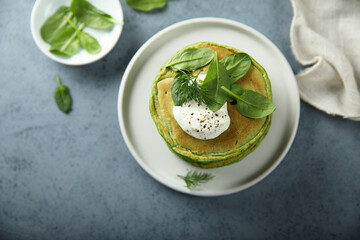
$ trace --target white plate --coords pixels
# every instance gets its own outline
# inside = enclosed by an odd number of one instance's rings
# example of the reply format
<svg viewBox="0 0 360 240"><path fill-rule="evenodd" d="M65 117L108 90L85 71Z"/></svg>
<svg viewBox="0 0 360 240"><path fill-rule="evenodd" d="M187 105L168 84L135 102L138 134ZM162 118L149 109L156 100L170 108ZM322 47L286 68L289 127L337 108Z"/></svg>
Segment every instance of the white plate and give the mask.
<svg viewBox="0 0 360 240"><path fill-rule="evenodd" d="M90 54L80 47L76 54L70 57L64 57L52 54L49 50L50 45L41 39L40 29L44 22L61 6L70 6L71 0L37 0L34 5L31 16L31 30L34 41L42 52L47 56L53 60L68 65L85 65L99 60L111 51L117 42L121 34L123 26L116 24L110 29L95 29L85 26L84 31L95 37L101 46L101 51L97 54ZM104 1L100 0L89 0L89 2L99 9L107 13L122 23L123 20L123 12L119 0L108 0Z"/></svg>
<svg viewBox="0 0 360 240"><path fill-rule="evenodd" d="M300 103L298 90L294 75L288 63L285 58L274 44L261 34L247 26L234 21L216 18L199 18L185 21L170 26L156 34L143 45L133 57L124 74L120 86L118 98L118 118L123 137L131 153L142 168L158 181L175 190L185 193L200 196L220 196L240 191L254 185L274 170L287 153L294 139L299 121ZM159 134L149 112L149 101L153 82L160 69L174 53L187 45L201 41L209 41L224 45L228 45L248 53L253 57L266 69L272 84L273 100L277 107L273 115L272 124L268 134L255 151L239 162L225 167L207 170L194 167L179 158L169 150L165 142ZM185 182L176 175L186 175L187 171L195 169L212 174L216 177L198 189L189 191L185 186Z"/></svg>

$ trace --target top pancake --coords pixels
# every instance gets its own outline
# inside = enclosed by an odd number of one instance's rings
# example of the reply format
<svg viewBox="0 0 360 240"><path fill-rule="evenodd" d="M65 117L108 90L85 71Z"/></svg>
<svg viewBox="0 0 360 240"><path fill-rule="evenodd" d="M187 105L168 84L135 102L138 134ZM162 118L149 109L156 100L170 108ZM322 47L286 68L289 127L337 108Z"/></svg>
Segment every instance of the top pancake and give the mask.
<svg viewBox="0 0 360 240"><path fill-rule="evenodd" d="M238 112L236 104L234 105L228 103L228 111L231 121L228 129L216 138L208 140L202 140L194 138L183 131L174 118L172 111L174 105L171 95L171 85L173 80L177 73L167 68L162 68L160 71L153 84L152 93L150 101L150 110L151 114L160 134L168 144L169 148L182 158L198 166L211 167L209 164L221 161L224 163L213 164L215 167L234 162L241 159L256 147L267 132L271 119L271 115L258 119L251 119L243 116ZM267 97L271 100L272 99L270 82L264 69L252 58L252 64L247 74L237 82L244 88L255 91ZM226 56L240 51L233 48L208 42L202 42L185 47L188 48L209 48L217 52L219 60ZM207 72L207 66L203 68L203 72Z"/></svg>

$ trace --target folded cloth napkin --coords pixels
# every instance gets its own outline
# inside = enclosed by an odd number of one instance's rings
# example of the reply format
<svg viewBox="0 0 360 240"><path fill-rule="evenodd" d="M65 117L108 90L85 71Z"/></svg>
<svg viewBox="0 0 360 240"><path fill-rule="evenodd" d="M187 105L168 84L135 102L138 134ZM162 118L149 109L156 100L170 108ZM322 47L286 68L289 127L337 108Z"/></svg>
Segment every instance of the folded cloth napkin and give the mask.
<svg viewBox="0 0 360 240"><path fill-rule="evenodd" d="M329 114L337 115L357 121L360 121L360 12L360 0L291 0L294 11L294 15L291 26L290 33L290 38L295 58L306 68L295 76L297 80L301 97L304 101Z"/></svg>

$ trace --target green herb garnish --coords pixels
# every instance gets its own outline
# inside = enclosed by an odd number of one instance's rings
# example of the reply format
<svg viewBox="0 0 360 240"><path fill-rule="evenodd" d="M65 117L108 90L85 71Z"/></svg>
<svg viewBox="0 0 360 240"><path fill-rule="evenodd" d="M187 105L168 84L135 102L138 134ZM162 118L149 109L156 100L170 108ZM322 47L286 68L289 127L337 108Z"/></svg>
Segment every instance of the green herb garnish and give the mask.
<svg viewBox="0 0 360 240"><path fill-rule="evenodd" d="M244 92L244 88L239 84L237 83L233 83L230 88L232 93L234 93L236 95L240 95ZM233 104L235 104L237 100L236 99L235 97L229 94L228 95L228 99L227 101Z"/></svg>
<svg viewBox="0 0 360 240"><path fill-rule="evenodd" d="M236 99L237 103L237 108L240 114L247 117L256 119L264 117L270 114L276 109L276 105L266 97L254 91L250 90L244 90L239 96L225 87L223 85L221 88L225 91L230 95Z"/></svg>
<svg viewBox="0 0 360 240"><path fill-rule="evenodd" d="M208 71L204 80L200 85L202 90L206 95L205 102L209 109L215 112L219 110L227 101L228 97L225 91L221 90L221 86L225 86L230 88L230 81L226 69L224 65L218 61L216 52L212 52L214 53L213 58L209 66Z"/></svg>
<svg viewBox="0 0 360 240"><path fill-rule="evenodd" d="M236 81L244 76L248 71L251 65L251 60L249 56L245 53L234 53L236 54L231 54L226 56L222 59L219 61L225 65L232 83L236 82Z"/></svg>
<svg viewBox="0 0 360 240"><path fill-rule="evenodd" d="M200 104L205 102L204 97L202 91L200 87L197 83L197 77L199 76L194 76L190 74L187 74L183 72L179 72L175 77L172 83L171 92L171 93L173 100L175 106L180 106L187 102L188 102L189 99L194 100Z"/></svg>
<svg viewBox="0 0 360 240"><path fill-rule="evenodd" d="M214 176L208 173L204 172L199 172L195 170L194 171L190 170L186 175L187 176L176 175L180 178L184 180L188 189L192 190L196 188L201 184L207 183L210 180L214 178Z"/></svg>
<svg viewBox="0 0 360 240"><path fill-rule="evenodd" d="M175 71L184 71L188 72L193 71L202 67L209 63L214 57L214 53L215 52L210 49L204 48L190 48L178 52L165 67L167 67Z"/></svg>
<svg viewBox="0 0 360 240"><path fill-rule="evenodd" d="M156 9L164 7L167 4L168 0L126 0L127 4L131 7L137 10L147 12Z"/></svg>
<svg viewBox="0 0 360 240"><path fill-rule="evenodd" d="M266 97L254 91L249 90L245 90L236 81L246 75L251 65L251 59L246 53L239 53L231 54L218 61L217 53L211 49L201 48L190 48L179 51L166 66L175 71L179 71L175 78L171 89L173 101L175 106L179 106L193 99L200 104L204 102L213 113L217 111L227 102L236 102L239 113L247 117L256 119L270 115L276 108L275 104ZM208 64L210 62L205 79L199 82L192 80L194 76L188 73Z"/></svg>
<svg viewBox="0 0 360 240"><path fill-rule="evenodd" d="M59 76L57 76L57 80L58 86L55 90L54 93L54 98L57 105L60 110L67 114L70 112L72 103L72 99L70 94L69 89L66 85L63 85L61 84Z"/></svg>

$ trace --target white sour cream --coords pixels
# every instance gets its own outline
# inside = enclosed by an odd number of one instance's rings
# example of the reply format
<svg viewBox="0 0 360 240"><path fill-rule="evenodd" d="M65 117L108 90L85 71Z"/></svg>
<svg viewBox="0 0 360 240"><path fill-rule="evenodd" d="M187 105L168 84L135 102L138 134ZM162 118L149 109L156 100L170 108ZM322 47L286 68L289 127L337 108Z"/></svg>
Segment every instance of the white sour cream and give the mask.
<svg viewBox="0 0 360 240"><path fill-rule="evenodd" d="M227 130L230 125L230 118L228 114L226 102L218 111L214 112L209 109L205 104L199 104L193 100L186 103L181 106L173 106L173 114L175 119L182 129L188 134L195 138L205 140L212 139L217 137L226 130Z"/></svg>

